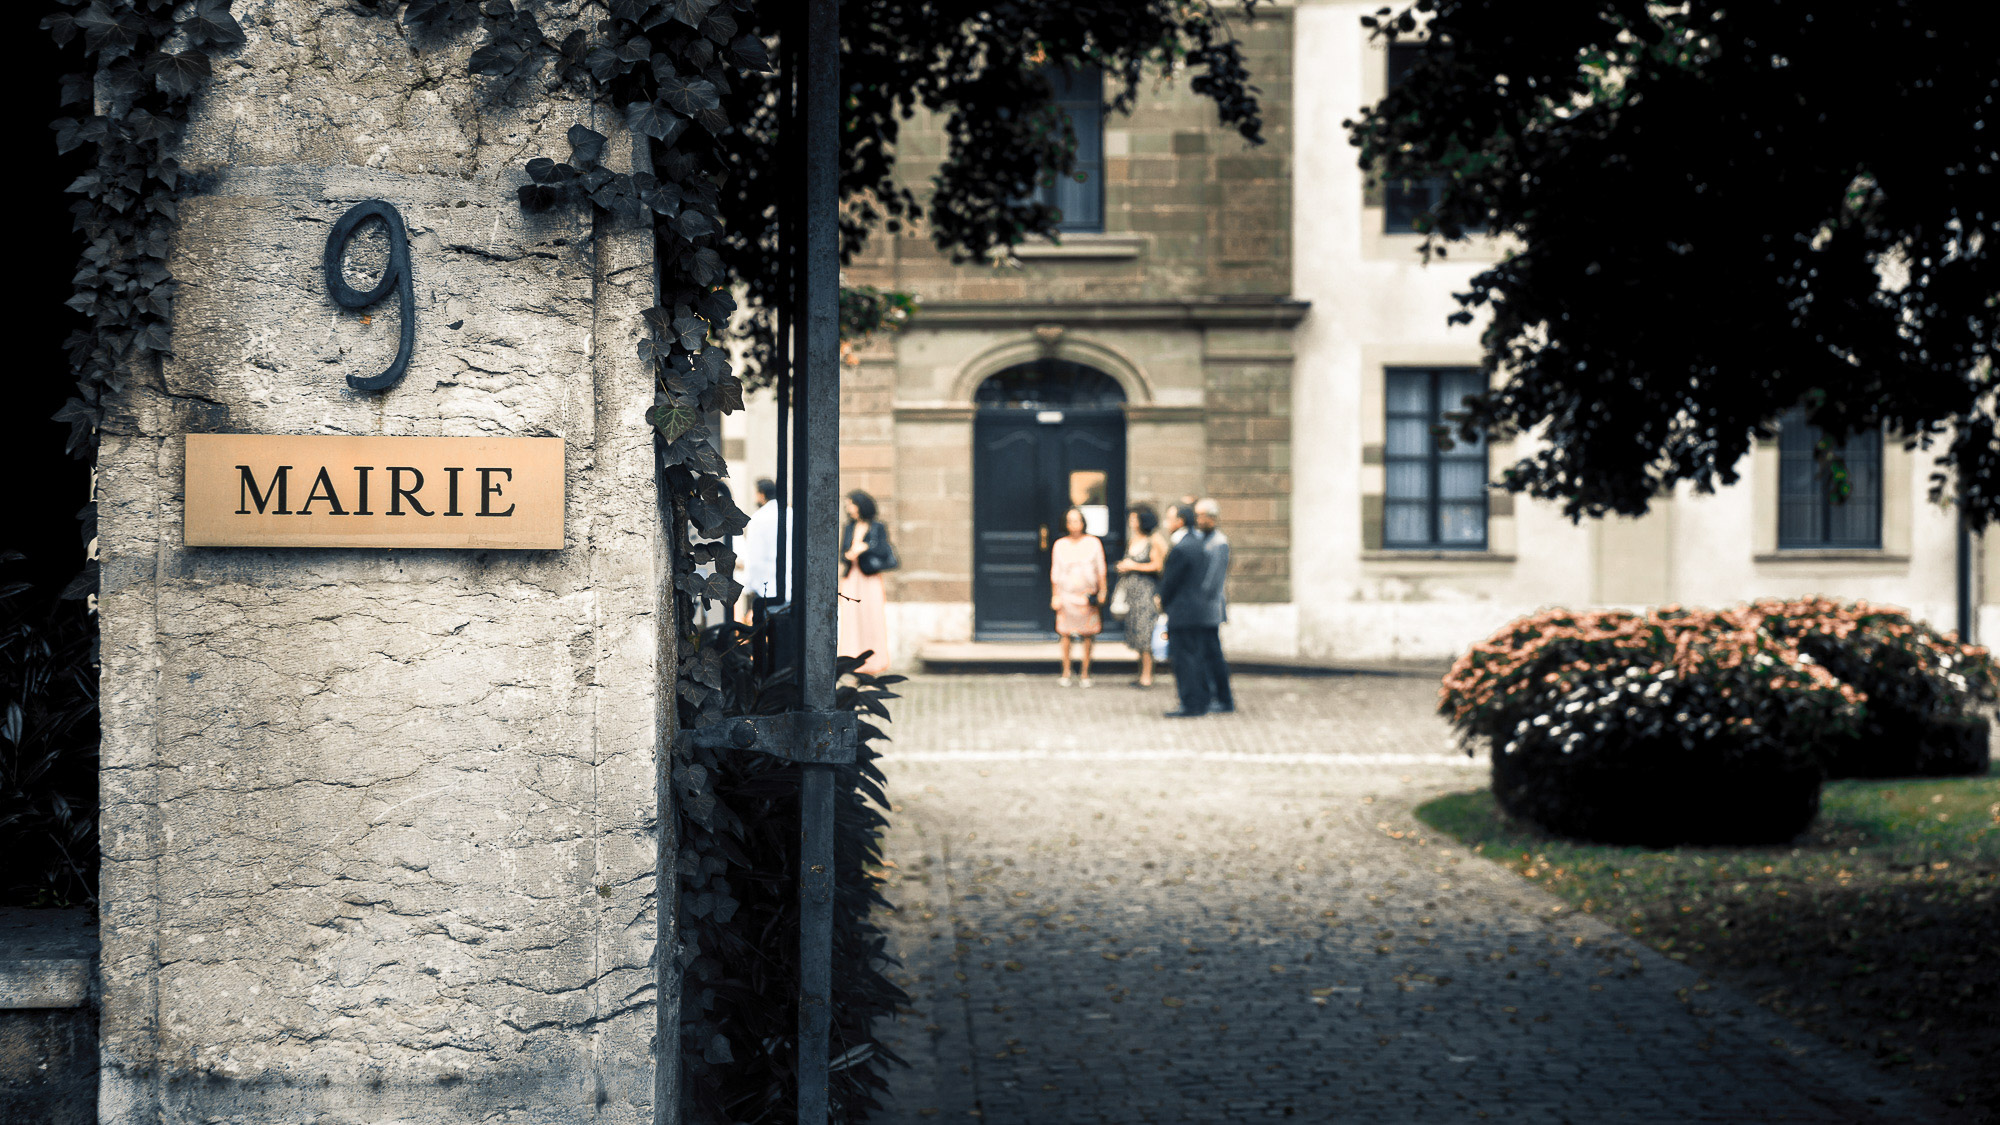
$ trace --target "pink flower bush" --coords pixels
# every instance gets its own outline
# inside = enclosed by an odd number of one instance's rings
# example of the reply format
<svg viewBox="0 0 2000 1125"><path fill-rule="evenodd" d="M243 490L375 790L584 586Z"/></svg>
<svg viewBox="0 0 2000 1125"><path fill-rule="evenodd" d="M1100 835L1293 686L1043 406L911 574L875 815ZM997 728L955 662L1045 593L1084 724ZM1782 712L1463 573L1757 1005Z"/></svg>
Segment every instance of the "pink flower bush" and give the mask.
<svg viewBox="0 0 2000 1125"><path fill-rule="evenodd" d="M1515 621L1462 655L1441 681L1439 711L1464 732L1499 737L1529 712L1588 683L1632 669L1654 678L1671 671L1676 677L1732 679L1741 669L1755 670L1761 688L1811 710L1852 717L1864 696L1816 661L1801 658L1800 649L1748 606L1727 610L1689 609L1672 604L1641 614L1626 611L1550 609Z"/></svg>

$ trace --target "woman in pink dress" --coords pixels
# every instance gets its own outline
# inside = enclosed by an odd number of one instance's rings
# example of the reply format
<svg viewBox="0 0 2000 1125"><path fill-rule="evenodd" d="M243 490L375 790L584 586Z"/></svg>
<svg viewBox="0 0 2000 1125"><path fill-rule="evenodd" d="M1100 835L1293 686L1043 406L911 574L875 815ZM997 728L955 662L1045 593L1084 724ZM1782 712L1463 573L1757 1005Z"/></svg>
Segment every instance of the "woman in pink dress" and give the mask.
<svg viewBox="0 0 2000 1125"><path fill-rule="evenodd" d="M1060 685L1067 687L1073 682L1070 675L1072 642L1081 643L1081 686L1091 687L1090 668L1095 636L1101 631L1101 610L1106 601L1107 568L1101 539L1087 534L1084 513L1073 506L1065 514L1066 535L1053 544L1051 555L1052 606L1060 639L1062 667Z"/></svg>
<svg viewBox="0 0 2000 1125"><path fill-rule="evenodd" d="M889 658L883 571L893 564L886 528L878 521L876 504L869 494L857 489L849 494L844 505L847 520L841 540L842 555L841 578L838 587L837 641L839 656L869 656L857 671L867 675L883 675L889 670ZM864 565L863 555L871 556Z"/></svg>

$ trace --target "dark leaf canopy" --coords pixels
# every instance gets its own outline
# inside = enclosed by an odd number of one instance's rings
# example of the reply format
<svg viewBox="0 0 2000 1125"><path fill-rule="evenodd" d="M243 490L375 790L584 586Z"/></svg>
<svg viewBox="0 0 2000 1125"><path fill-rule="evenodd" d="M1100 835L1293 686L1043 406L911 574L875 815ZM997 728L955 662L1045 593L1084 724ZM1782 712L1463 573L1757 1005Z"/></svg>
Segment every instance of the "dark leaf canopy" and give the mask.
<svg viewBox="0 0 2000 1125"><path fill-rule="evenodd" d="M1742 459L1779 413L1803 403L1816 423L1838 433L1876 425L1944 455L1934 492L1956 494L1976 526L2000 515L2000 451L1995 404L2000 282L2000 52L1963 23L1963 9L1908 0L1858 0L1836 7L1778 0L1742 5L1695 0L1671 10L1639 0L1557 0L1526 12L1500 0L1424 0L1373 21L1385 37L1423 43L1409 77L1349 126L1364 167L1392 178L1442 176L1430 250L1483 229L1509 236L1515 252L1474 278L1458 318L1487 312L1486 361L1506 382L1474 411L1467 428L1543 432L1548 443L1503 473L1508 488L1562 501L1570 515L1642 512L1659 489L1683 480L1703 489L1734 482Z"/></svg>

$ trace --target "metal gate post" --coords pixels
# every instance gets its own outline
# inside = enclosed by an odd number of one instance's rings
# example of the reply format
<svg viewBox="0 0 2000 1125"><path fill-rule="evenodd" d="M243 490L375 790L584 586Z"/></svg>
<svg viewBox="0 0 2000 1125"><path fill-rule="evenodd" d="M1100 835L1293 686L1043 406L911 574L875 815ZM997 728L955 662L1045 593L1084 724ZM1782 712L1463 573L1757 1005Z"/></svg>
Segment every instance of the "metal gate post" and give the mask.
<svg viewBox="0 0 2000 1125"><path fill-rule="evenodd" d="M837 563L839 536L839 213L840 125L838 0L807 0L802 89L805 169L804 261L801 317L805 327L805 364L793 384L799 415L794 431L800 458L795 518L802 519L799 613L803 634L800 656L801 709L808 713L830 713L834 707L837 651ZM834 869L834 765L803 763L800 799L800 956L797 1105L799 1125L823 1125L827 1120Z"/></svg>

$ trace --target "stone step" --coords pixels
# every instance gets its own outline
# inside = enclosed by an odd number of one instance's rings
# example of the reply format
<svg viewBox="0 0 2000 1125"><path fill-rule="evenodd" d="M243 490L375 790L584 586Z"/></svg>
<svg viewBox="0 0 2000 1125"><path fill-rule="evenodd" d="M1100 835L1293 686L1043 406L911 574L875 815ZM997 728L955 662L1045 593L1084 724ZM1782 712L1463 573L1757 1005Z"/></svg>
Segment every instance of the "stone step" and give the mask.
<svg viewBox="0 0 2000 1125"><path fill-rule="evenodd" d="M1058 668L1061 660L1060 645L1058 641L932 641L919 648L918 659L927 671L972 671L1017 672ZM1292 657L1249 653L1229 655L1232 670L1305 675L1387 675L1441 678L1450 665L1444 662L1319 661ZM1094 646L1093 669L1129 669L1137 667L1138 654L1121 641L1106 641Z"/></svg>

